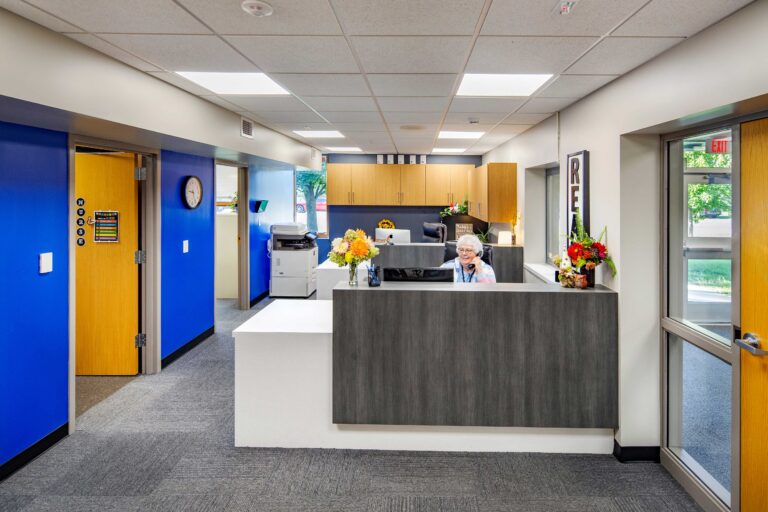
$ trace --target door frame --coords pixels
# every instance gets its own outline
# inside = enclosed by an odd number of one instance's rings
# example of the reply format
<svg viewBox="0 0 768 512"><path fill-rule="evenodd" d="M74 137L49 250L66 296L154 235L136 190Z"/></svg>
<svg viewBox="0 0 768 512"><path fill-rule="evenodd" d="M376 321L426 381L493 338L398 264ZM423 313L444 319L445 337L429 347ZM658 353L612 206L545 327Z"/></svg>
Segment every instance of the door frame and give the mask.
<svg viewBox="0 0 768 512"><path fill-rule="evenodd" d="M220 159L214 159L214 196L215 194L217 177L215 170L216 166L223 165L237 168L238 213L237 222L238 246L238 274L237 278L238 286L238 294L237 305L240 310L250 310L250 235L248 215L249 209L249 186L248 167L247 163ZM216 240L216 222L214 222L214 244ZM215 251L214 252L214 273L216 268ZM214 288L214 305L216 298L216 293Z"/></svg>
<svg viewBox="0 0 768 512"><path fill-rule="evenodd" d="M141 366L139 374L157 374L161 368L161 285L161 229L160 166L159 149L145 147L73 134L70 133L68 143L68 195L69 201L68 208L69 308L68 426L70 435L75 430L76 416L75 400L76 368L76 234L75 154L77 146L86 146L98 149L113 150L131 152L144 157L147 170L147 179L140 188L140 236L141 246L146 253L146 263L140 266L140 289L139 294L141 327L147 338L146 345L141 352Z"/></svg>

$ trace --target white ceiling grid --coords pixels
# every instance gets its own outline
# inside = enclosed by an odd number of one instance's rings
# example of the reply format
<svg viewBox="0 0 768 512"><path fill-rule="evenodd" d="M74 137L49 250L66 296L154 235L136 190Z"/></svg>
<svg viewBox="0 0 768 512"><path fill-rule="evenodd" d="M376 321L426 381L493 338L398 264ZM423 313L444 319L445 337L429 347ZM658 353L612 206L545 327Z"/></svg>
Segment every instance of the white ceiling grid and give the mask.
<svg viewBox="0 0 768 512"><path fill-rule="evenodd" d="M239 0L99 0L0 0L0 6L203 98L314 146L358 146L368 153L430 153L433 147L468 147L467 154L483 154L747 4L752 0L579 0L569 16L556 13L557 0L266 0L274 7L274 15L258 19L243 12ZM216 95L176 75L173 71L262 71L291 92L291 96L250 96ZM531 97L509 98L478 98L454 97L463 73L550 73L555 76ZM439 130L487 131L479 140L436 140ZM293 130L340 130L347 139L302 139Z"/></svg>

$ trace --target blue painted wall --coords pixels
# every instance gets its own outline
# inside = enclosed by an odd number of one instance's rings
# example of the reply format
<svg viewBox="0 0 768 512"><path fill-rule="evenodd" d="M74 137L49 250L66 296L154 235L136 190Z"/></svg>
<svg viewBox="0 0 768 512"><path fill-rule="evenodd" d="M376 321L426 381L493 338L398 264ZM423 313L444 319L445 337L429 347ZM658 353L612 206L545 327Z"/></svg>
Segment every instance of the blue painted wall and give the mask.
<svg viewBox="0 0 768 512"><path fill-rule="evenodd" d="M66 423L68 418L68 177L67 134L0 122L0 216L3 220L4 251L0 251L0 318L3 325L0 340L0 465L6 462ZM38 256L44 252L53 252L53 273L38 274Z"/></svg>
<svg viewBox="0 0 768 512"><path fill-rule="evenodd" d="M165 358L214 325L214 171L214 159L162 150L161 157L161 214L162 218L161 323L162 336L161 357ZM186 207L182 201L182 191L184 179L192 175L198 176L203 183L203 201L199 207L193 210ZM189 252L185 254L182 250L183 240L189 240Z"/></svg>
<svg viewBox="0 0 768 512"><path fill-rule="evenodd" d="M285 164L281 166L249 166L249 202L250 256L250 299L252 300L269 290L270 261L267 250L267 243L270 237L270 225L277 223L294 222L294 168ZM266 210L262 213L254 213L250 201L256 199L269 201Z"/></svg>
<svg viewBox="0 0 768 512"><path fill-rule="evenodd" d="M482 156L478 155L427 155L427 164L472 164L476 166L482 165ZM377 159L377 155L373 154L339 154L331 153L326 155L328 163L376 163ZM406 155L406 162L409 160Z"/></svg>
<svg viewBox="0 0 768 512"><path fill-rule="evenodd" d="M423 233L423 222L440 222L439 211L443 208L431 206L329 206L329 235L331 239L343 236L344 231L349 228L361 228L373 238L376 226L381 219L386 218L393 221L398 229L411 229L411 242L421 242Z"/></svg>

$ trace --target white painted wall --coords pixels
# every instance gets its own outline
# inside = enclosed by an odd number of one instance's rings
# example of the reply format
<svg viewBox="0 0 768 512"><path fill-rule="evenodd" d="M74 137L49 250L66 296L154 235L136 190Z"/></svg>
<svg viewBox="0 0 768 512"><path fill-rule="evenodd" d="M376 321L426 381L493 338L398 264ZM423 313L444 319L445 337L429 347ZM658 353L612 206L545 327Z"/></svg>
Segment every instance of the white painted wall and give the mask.
<svg viewBox="0 0 768 512"><path fill-rule="evenodd" d="M596 233L607 225L609 248L619 267L619 276L614 280L602 268L598 280L620 292L620 427L616 438L622 446L651 446L660 444L659 331L660 264L658 254L660 236L659 137L621 137L627 134L679 119L685 124L693 124L702 112L715 111L727 114L737 102L768 94L768 0L759 0L564 110L560 115L560 131L551 118L486 155L483 162L516 161L521 169L549 161L554 147L559 161L564 162L567 154L586 149L590 151L591 228ZM523 197L518 199L526 213L525 201L534 199ZM564 179L560 214L564 215ZM523 183L517 190L527 190Z"/></svg>
<svg viewBox="0 0 768 512"><path fill-rule="evenodd" d="M309 168L319 168L320 154L308 146L260 125L255 125L253 140L239 136L240 116L202 99L7 11L0 8L0 96L6 96L74 113L67 131L96 137L100 129L108 132L103 138L117 138L120 142L139 143L135 128L221 148L232 154L255 155ZM110 125L99 125L98 120L114 122L134 129L115 132L115 136L109 136Z"/></svg>

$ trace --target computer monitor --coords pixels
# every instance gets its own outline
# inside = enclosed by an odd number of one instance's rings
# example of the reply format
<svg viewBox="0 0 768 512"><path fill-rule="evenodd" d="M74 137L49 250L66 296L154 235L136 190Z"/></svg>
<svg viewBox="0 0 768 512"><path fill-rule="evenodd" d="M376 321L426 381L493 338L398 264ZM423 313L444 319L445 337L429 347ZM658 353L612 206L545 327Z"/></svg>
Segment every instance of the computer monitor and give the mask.
<svg viewBox="0 0 768 512"><path fill-rule="evenodd" d="M397 268L385 267L383 270L383 281L411 281L434 282L454 282L454 272L453 268L427 267L417 267Z"/></svg>
<svg viewBox="0 0 768 512"><path fill-rule="evenodd" d="M389 241L395 244L406 244L411 242L411 232L407 229L399 229L377 228L375 230L375 241L383 241L389 238Z"/></svg>

